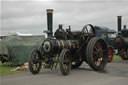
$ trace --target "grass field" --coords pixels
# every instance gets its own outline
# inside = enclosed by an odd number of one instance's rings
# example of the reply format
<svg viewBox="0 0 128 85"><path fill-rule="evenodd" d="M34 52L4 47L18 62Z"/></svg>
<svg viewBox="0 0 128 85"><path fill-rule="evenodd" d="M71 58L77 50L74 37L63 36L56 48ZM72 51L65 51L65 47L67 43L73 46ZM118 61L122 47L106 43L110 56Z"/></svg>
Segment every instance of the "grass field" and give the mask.
<svg viewBox="0 0 128 85"><path fill-rule="evenodd" d="M0 76L8 75L17 73L26 72L24 71L10 71L15 68L16 68L16 67L8 65L9 64L2 64L0 61Z"/></svg>
<svg viewBox="0 0 128 85"><path fill-rule="evenodd" d="M113 60L117 60L121 58L120 57L116 55L114 55Z"/></svg>
<svg viewBox="0 0 128 85"><path fill-rule="evenodd" d="M0 76L9 75L17 73L25 72L27 71L10 71L15 68L16 68L16 67L6 64L2 64L0 61ZM113 60L117 60L121 58L119 56L115 56L114 55Z"/></svg>

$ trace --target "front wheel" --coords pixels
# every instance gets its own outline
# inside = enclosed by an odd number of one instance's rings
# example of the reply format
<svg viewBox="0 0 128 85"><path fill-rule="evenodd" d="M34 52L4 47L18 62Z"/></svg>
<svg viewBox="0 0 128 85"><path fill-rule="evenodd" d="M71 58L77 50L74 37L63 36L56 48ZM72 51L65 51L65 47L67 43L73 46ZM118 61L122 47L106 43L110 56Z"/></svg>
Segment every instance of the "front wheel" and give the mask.
<svg viewBox="0 0 128 85"><path fill-rule="evenodd" d="M40 52L36 49L32 50L32 52L30 53L29 60L29 69L32 74L38 74L40 71L42 65Z"/></svg>
<svg viewBox="0 0 128 85"><path fill-rule="evenodd" d="M60 55L59 59L60 57L59 61L60 65L60 70L63 75L68 75L71 69L71 62L70 51L67 49L63 49L60 54Z"/></svg>
<svg viewBox="0 0 128 85"><path fill-rule="evenodd" d="M121 49L119 52L120 57L124 60L128 60L128 49Z"/></svg>
<svg viewBox="0 0 128 85"><path fill-rule="evenodd" d="M91 39L88 44L86 50L86 55L87 61L89 65L92 69L97 71L102 70L104 69L107 63L108 59L108 51L106 42L102 39L100 38L95 37Z"/></svg>

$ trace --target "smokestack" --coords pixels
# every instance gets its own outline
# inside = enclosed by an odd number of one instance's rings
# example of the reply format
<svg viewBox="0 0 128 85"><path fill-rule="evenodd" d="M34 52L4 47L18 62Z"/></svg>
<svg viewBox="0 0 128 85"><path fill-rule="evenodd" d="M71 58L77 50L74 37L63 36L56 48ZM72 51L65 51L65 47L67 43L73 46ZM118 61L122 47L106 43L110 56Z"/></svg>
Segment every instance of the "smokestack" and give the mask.
<svg viewBox="0 0 128 85"><path fill-rule="evenodd" d="M121 25L122 21L122 16L117 16L118 22L117 20L118 30L119 33L118 34L122 33L121 32L122 23Z"/></svg>
<svg viewBox="0 0 128 85"><path fill-rule="evenodd" d="M47 14L47 24L48 32L47 30L48 37L53 37L53 26L51 25L53 25L52 21L53 13L53 9L48 9L46 10Z"/></svg>

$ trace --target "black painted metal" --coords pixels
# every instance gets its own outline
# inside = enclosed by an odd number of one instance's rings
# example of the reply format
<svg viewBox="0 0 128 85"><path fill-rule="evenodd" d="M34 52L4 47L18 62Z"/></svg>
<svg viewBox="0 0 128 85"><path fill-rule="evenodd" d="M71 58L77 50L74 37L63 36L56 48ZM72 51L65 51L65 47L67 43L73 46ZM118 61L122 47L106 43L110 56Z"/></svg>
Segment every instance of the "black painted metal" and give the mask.
<svg viewBox="0 0 128 85"><path fill-rule="evenodd" d="M118 27L118 32L122 32L121 31L122 21L122 16L117 16L118 22L117 20L118 25L117 23ZM121 33L117 33L119 34Z"/></svg>
<svg viewBox="0 0 128 85"><path fill-rule="evenodd" d="M53 9L47 9L47 23L48 33L47 31L48 37L52 37L53 35L53 25L52 27L53 23L53 19L52 21L53 15Z"/></svg>

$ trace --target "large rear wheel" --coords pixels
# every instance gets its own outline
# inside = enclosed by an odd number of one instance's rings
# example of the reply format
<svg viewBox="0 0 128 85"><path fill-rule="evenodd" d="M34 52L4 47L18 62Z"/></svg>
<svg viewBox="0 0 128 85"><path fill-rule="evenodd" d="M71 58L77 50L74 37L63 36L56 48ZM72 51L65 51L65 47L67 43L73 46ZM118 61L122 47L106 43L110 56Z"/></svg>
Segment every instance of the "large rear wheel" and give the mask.
<svg viewBox="0 0 128 85"><path fill-rule="evenodd" d="M104 69L107 63L108 59L108 51L106 42L102 39L100 38L95 37L93 38L89 41L89 42L87 46L86 53L86 55L87 61L89 65L92 69L97 71L102 70Z"/></svg>
<svg viewBox="0 0 128 85"><path fill-rule="evenodd" d="M67 49L63 49L60 54L60 58L59 56L60 60L59 58L60 66L60 70L63 75L68 75L71 69L71 62L70 51Z"/></svg>

